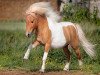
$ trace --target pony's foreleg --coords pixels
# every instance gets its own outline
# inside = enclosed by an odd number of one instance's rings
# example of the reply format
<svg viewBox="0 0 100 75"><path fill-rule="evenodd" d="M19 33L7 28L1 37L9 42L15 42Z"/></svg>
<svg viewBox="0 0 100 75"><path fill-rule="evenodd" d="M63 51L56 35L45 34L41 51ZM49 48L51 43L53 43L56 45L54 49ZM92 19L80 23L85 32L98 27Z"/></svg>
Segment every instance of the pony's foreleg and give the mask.
<svg viewBox="0 0 100 75"><path fill-rule="evenodd" d="M33 47L34 49L37 45L41 44L37 41L36 41L32 44L30 44L25 54L23 59L28 59L29 57L30 52Z"/></svg>
<svg viewBox="0 0 100 75"><path fill-rule="evenodd" d="M68 45L64 47L63 50L68 59L68 61L65 66L63 70L68 71L69 71L69 68L71 56L70 51L68 49Z"/></svg>
<svg viewBox="0 0 100 75"><path fill-rule="evenodd" d="M45 47L45 49L42 61L42 65L40 71L40 72L44 72L45 70L45 65L48 54L50 48L50 44L46 44Z"/></svg>

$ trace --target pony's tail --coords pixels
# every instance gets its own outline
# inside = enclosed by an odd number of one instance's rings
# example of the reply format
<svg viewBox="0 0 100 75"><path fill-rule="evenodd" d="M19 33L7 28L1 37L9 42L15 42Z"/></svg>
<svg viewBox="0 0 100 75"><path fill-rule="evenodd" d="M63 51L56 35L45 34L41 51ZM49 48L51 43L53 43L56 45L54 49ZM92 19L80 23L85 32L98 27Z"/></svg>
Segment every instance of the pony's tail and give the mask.
<svg viewBox="0 0 100 75"><path fill-rule="evenodd" d="M83 48L88 55L92 58L96 57L95 56L94 45L93 45L87 40L83 31L82 30L81 26L77 24L76 25L77 29L78 33L77 31L79 39L83 47Z"/></svg>

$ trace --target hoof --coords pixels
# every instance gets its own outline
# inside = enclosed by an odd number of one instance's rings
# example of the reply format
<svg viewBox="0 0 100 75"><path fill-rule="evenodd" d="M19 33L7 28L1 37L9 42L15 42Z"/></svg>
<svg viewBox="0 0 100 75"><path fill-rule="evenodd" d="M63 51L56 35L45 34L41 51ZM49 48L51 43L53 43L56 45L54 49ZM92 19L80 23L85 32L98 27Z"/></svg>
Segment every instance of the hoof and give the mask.
<svg viewBox="0 0 100 75"><path fill-rule="evenodd" d="M80 70L81 71L83 71L82 67Z"/></svg>
<svg viewBox="0 0 100 75"><path fill-rule="evenodd" d="M83 66L80 66L80 70L82 71L83 70Z"/></svg>
<svg viewBox="0 0 100 75"><path fill-rule="evenodd" d="M23 60L25 63L28 59L23 58Z"/></svg>
<svg viewBox="0 0 100 75"><path fill-rule="evenodd" d="M44 69L40 69L39 71L43 73L44 73Z"/></svg>
<svg viewBox="0 0 100 75"><path fill-rule="evenodd" d="M28 58L23 58L23 60L28 60Z"/></svg>
<svg viewBox="0 0 100 75"><path fill-rule="evenodd" d="M82 72L83 68L83 65L79 65L79 68Z"/></svg>
<svg viewBox="0 0 100 75"><path fill-rule="evenodd" d="M66 68L62 69L65 71L69 71L70 70Z"/></svg>
<svg viewBox="0 0 100 75"><path fill-rule="evenodd" d="M23 62L27 62L27 59L23 59Z"/></svg>
<svg viewBox="0 0 100 75"><path fill-rule="evenodd" d="M27 60L28 60L28 57L25 57L22 59Z"/></svg>

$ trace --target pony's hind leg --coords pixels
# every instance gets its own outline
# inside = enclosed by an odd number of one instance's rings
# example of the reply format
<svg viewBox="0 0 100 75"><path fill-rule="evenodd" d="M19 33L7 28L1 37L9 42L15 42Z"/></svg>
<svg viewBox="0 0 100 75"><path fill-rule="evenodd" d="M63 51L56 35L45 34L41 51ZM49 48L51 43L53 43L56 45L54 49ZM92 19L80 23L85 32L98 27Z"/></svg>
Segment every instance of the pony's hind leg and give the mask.
<svg viewBox="0 0 100 75"><path fill-rule="evenodd" d="M71 45L75 52L77 56L80 68L81 69L83 64L80 51L79 46L77 44L73 44Z"/></svg>
<svg viewBox="0 0 100 75"><path fill-rule="evenodd" d="M68 49L68 45L64 47L63 50L65 54L68 59L68 61L65 66L63 70L68 71L69 71L69 68L71 56L70 51Z"/></svg>
<svg viewBox="0 0 100 75"><path fill-rule="evenodd" d="M79 41L80 43L79 38L79 36L78 38L77 32L75 28L76 27L70 26L68 27L67 28L68 32L67 35L69 32L69 36L70 40L69 38L69 43L74 50L77 56L79 62L79 66L82 67L82 63L80 51L79 46Z"/></svg>

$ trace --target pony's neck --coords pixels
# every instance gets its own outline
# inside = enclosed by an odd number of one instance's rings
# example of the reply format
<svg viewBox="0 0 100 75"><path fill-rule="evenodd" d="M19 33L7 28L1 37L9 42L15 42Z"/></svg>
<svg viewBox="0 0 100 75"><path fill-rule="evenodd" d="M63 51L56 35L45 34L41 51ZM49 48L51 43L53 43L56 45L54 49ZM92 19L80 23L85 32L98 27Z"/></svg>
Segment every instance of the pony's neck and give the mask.
<svg viewBox="0 0 100 75"><path fill-rule="evenodd" d="M37 28L40 33L44 28L48 27L48 25L47 18L43 16L44 17L40 17L38 21L38 28Z"/></svg>

